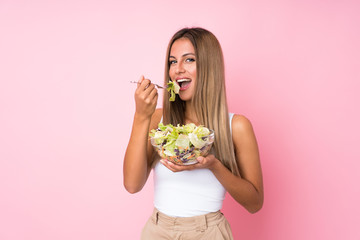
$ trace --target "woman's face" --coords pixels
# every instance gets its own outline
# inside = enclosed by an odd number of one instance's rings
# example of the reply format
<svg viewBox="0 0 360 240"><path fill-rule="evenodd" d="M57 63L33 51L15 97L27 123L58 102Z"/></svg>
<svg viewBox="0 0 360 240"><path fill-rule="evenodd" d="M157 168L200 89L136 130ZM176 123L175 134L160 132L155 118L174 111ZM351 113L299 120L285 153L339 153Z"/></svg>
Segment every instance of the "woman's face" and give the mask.
<svg viewBox="0 0 360 240"><path fill-rule="evenodd" d="M180 90L179 94L180 98L184 101L189 101L192 97L195 90L196 74L196 66L195 51L193 46L189 39L185 38L180 38L173 43L170 52L169 61L170 65L169 70L169 75L172 81L174 81L180 86Z"/></svg>

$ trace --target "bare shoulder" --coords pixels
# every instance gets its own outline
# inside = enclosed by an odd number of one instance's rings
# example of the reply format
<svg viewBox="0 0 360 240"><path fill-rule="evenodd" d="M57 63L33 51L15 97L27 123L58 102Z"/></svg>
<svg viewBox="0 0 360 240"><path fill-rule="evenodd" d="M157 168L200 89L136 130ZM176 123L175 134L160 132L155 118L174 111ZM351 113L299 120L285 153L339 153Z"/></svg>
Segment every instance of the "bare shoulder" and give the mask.
<svg viewBox="0 0 360 240"><path fill-rule="evenodd" d="M154 129L157 128L159 123L160 123L162 116L163 112L161 108L157 108L159 109L156 109L152 116L150 127L150 129Z"/></svg>
<svg viewBox="0 0 360 240"><path fill-rule="evenodd" d="M256 139L252 124L248 118L242 115L234 115L232 122L232 136L234 144L236 149L238 149L242 147L248 147L248 144L255 145L256 145Z"/></svg>
<svg viewBox="0 0 360 240"><path fill-rule="evenodd" d="M233 134L239 134L244 133L249 131L253 131L253 128L251 123L249 119L243 115L241 115L235 114L232 120L232 130Z"/></svg>

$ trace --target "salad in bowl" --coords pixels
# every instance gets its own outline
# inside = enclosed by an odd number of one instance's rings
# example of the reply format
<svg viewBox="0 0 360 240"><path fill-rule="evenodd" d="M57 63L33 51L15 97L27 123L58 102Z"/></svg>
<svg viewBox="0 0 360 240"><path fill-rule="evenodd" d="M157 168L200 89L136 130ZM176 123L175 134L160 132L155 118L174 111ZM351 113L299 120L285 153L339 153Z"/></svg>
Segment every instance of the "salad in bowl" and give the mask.
<svg viewBox="0 0 360 240"><path fill-rule="evenodd" d="M203 126L197 126L192 123L180 126L181 125L174 126L170 124L166 125L159 123L158 128L151 130L149 134L151 143L154 147L157 152L161 157L179 165L188 165L197 163L197 158L200 156L206 156L209 152L211 148L214 141L214 131L207 128Z"/></svg>

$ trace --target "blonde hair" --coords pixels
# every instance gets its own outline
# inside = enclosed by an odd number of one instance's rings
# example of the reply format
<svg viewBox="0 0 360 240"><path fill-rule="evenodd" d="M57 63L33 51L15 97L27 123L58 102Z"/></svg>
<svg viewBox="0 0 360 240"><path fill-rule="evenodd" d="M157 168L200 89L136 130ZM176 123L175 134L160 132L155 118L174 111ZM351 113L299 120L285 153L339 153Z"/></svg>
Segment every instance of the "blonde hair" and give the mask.
<svg viewBox="0 0 360 240"><path fill-rule="evenodd" d="M202 125L214 130L215 134L214 146L216 157L233 173L239 176L239 169L235 158L234 147L232 139L232 135L230 130L229 117L226 96L224 66L224 61L221 47L217 39L212 33L205 29L201 28L184 28L175 33L168 45L166 57L165 72L165 76L164 85L170 80L169 71L169 58L172 45L177 39L186 38L190 40L195 50L197 77L196 75L195 91L192 97L192 103L196 111L198 121ZM170 123L174 125L181 124L185 124L185 102L180 99L178 94L174 102L169 102L169 93L165 90L163 101L163 121L166 125Z"/></svg>

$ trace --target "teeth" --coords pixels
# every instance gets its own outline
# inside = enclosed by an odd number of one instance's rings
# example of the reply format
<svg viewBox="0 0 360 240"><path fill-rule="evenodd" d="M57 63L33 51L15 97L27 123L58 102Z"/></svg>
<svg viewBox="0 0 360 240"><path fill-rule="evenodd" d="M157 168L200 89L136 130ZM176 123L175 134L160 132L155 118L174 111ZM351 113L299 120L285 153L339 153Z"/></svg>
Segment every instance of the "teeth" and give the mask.
<svg viewBox="0 0 360 240"><path fill-rule="evenodd" d="M181 79L177 80L177 82L183 82L192 81L189 79Z"/></svg>

